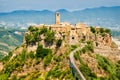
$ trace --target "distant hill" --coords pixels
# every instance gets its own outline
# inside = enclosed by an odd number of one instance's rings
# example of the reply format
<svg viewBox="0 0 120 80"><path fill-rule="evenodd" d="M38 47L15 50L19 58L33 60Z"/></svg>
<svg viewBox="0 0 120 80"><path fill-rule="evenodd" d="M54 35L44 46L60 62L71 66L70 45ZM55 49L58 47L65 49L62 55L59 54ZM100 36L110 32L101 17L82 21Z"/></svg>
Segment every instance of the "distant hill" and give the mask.
<svg viewBox="0 0 120 80"><path fill-rule="evenodd" d="M63 21L67 22L66 21L71 23L74 24L78 22L83 22L89 25L97 25L105 27L115 28L119 29L120 27L120 15L119 17L120 11L120 6L115 6L113 7L103 7L93 8L89 8L82 10L72 11L72 12L65 10L67 9L62 9L52 12L54 11L44 10L40 11L32 10L19 10L11 12L5 13L0 13L0 26L1 26L5 25L3 26L10 25L8 26L12 25L10 26L14 27L18 26L17 27L25 26L30 23L41 24L54 24L55 20L55 12L60 12L61 16L61 20L63 23Z"/></svg>
<svg viewBox="0 0 120 80"><path fill-rule="evenodd" d="M7 56L9 52L13 50L23 42L23 38L25 30L17 29L11 29L13 28L9 29L11 28L6 29L1 27L0 30L0 61L1 59L1 58L5 56L6 54Z"/></svg>

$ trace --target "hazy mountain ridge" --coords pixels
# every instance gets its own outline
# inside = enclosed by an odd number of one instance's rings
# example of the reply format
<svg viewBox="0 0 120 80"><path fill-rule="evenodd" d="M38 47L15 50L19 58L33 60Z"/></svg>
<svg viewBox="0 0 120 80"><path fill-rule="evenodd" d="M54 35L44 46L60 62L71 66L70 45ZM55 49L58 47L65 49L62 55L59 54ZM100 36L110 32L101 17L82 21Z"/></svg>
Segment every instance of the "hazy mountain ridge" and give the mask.
<svg viewBox="0 0 120 80"><path fill-rule="evenodd" d="M0 24L2 24L2 22L9 23L7 24L12 23L17 25L20 24L24 24L23 27L25 24L25 27L27 23L32 23L41 24L45 23L43 24L54 24L55 20L54 22L55 15L54 17L55 12L60 12L61 16L61 20L62 22L66 21L64 22L69 22L73 24L77 23L78 22L83 22L88 24L89 25L97 25L105 27L112 27L110 28L116 27L120 28L120 19L119 21L120 17L119 15L120 13L120 6L116 6L114 7L103 7L87 9L74 11L71 12L65 9L60 9L55 11L43 10L39 11L35 10L19 10L11 12L5 13L0 13Z"/></svg>

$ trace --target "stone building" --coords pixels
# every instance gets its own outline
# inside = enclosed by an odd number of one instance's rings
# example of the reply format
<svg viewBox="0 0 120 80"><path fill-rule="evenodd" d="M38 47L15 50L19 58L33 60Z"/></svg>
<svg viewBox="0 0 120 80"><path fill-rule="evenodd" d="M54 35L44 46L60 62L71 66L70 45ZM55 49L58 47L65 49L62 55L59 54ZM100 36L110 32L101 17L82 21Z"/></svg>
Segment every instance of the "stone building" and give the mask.
<svg viewBox="0 0 120 80"><path fill-rule="evenodd" d="M96 35L91 32L91 28L85 24L81 23L76 23L78 24L73 25L67 22L60 22L60 14L58 11L55 15L55 24L51 25L46 25L42 24L37 26L37 27L41 27L45 26L50 29L54 31L55 33L55 37L59 39L59 38L64 39L70 44L75 44L82 40L86 41L91 40L89 41L94 41L94 45L98 46L98 45L100 46L105 45L110 46L112 42L111 37L109 34L103 37L100 35ZM99 28L95 28L96 31L98 31L101 29Z"/></svg>
<svg viewBox="0 0 120 80"><path fill-rule="evenodd" d="M70 42L68 43L74 44L80 41L83 37L83 36L87 38L84 39L88 39L87 36L89 36L90 32L90 27L89 27L86 25L82 23L78 23L74 25L69 24L71 23L65 22L61 23L60 20L60 13L57 12L55 16L55 20L56 20L54 25L49 26L49 28L51 28L54 32L55 30L56 36L60 38L60 37L64 36L65 38L66 39Z"/></svg>

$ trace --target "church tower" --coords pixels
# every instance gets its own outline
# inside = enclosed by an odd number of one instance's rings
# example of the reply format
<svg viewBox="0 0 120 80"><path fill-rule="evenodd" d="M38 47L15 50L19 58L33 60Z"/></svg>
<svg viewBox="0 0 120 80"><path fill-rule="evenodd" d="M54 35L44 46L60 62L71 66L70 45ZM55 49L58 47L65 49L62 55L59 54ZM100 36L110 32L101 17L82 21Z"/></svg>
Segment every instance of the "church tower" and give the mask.
<svg viewBox="0 0 120 80"><path fill-rule="evenodd" d="M61 13L57 12L56 13L55 19L56 18L55 24L58 25L60 24L60 14Z"/></svg>

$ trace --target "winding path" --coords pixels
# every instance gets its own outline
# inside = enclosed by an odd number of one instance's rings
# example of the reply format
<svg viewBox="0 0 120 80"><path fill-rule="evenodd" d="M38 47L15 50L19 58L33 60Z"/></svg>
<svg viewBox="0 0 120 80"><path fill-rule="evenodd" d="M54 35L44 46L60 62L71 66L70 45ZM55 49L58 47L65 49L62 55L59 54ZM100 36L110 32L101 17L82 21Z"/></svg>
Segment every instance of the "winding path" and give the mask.
<svg viewBox="0 0 120 80"><path fill-rule="evenodd" d="M76 65L74 61L74 53L82 48L83 47L80 47L76 49L70 53L70 67L75 69L76 72L77 70L78 75L81 79L82 80L86 80L82 73ZM75 79L78 80L78 79L79 78ZM74 71L74 73L75 73L75 72Z"/></svg>

